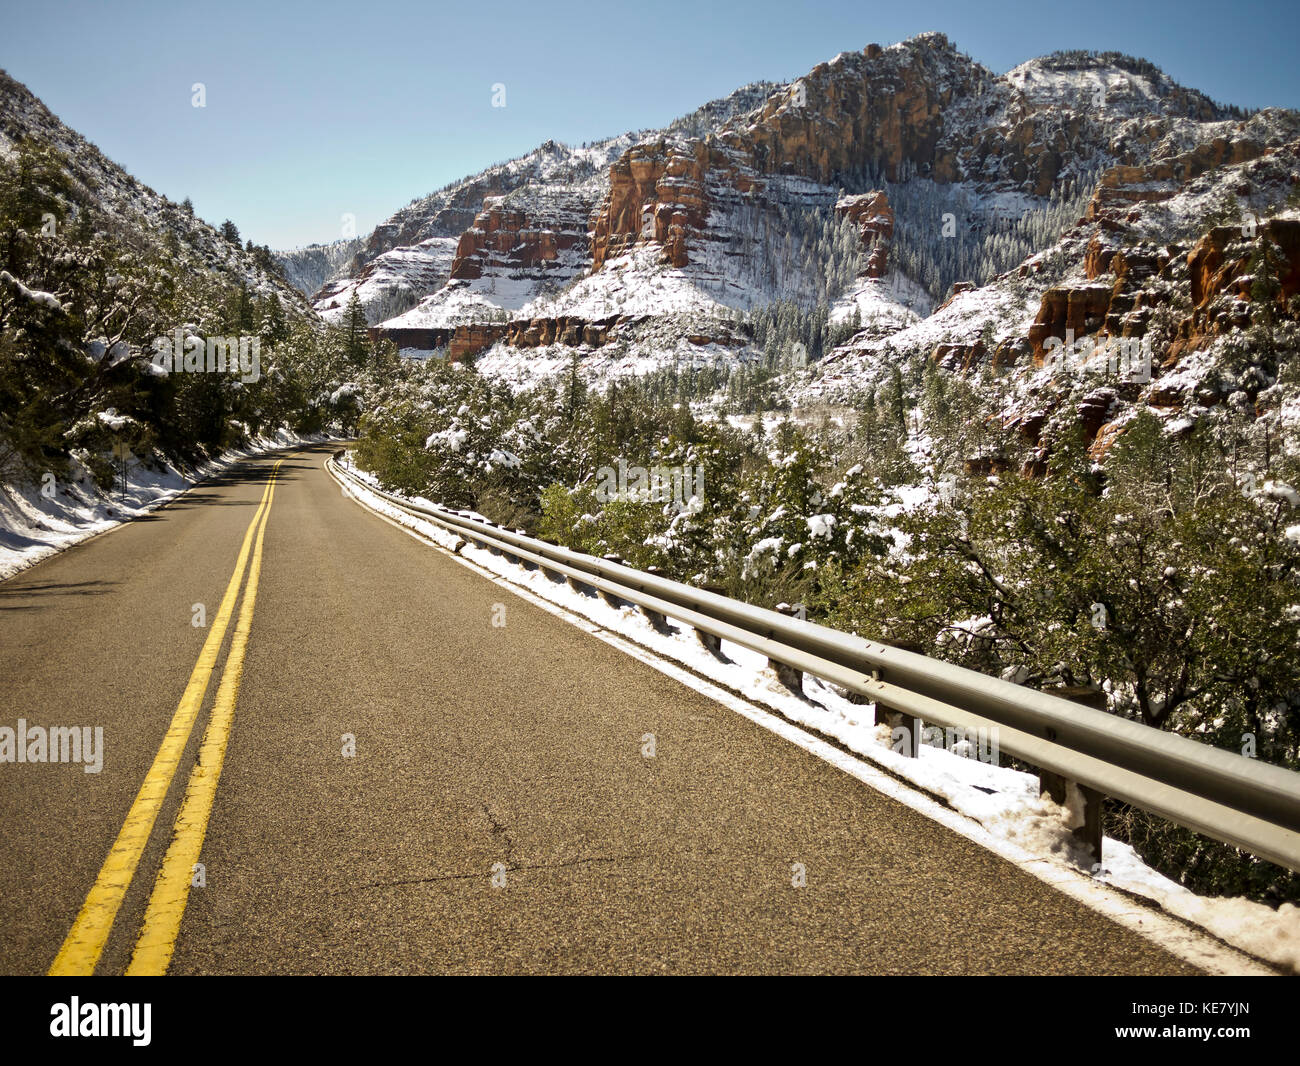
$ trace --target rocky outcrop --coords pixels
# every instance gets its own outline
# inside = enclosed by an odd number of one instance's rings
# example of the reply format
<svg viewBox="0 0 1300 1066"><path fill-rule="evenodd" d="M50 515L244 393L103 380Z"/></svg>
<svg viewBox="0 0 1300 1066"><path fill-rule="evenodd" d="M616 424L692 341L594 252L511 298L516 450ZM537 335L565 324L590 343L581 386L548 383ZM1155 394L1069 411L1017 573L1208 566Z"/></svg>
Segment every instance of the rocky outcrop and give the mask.
<svg viewBox="0 0 1300 1066"><path fill-rule="evenodd" d="M450 278L471 280L482 277L486 270L497 269L516 273L533 271L557 260L561 252L573 248L586 249L587 235L580 216L567 219L555 214L549 217L545 226L532 225L523 210L511 206L501 198L489 198L473 223L459 238L450 273Z"/></svg>
<svg viewBox="0 0 1300 1066"><path fill-rule="evenodd" d="M1028 340L1024 338L1016 337L1004 341L995 348L992 360L992 367L996 370L1010 368L1028 362L1031 356L1031 349Z"/></svg>
<svg viewBox="0 0 1300 1066"><path fill-rule="evenodd" d="M956 181L961 170L954 147L942 149L946 112L954 103L987 90L993 83L992 74L952 48L944 35L929 32L888 50L871 44L860 53L845 53L817 66L783 92L773 94L759 110L723 131L718 139L748 160L761 173L798 174L824 182L869 162L882 165L889 180L899 180L905 166L913 166L941 181Z"/></svg>
<svg viewBox="0 0 1300 1066"><path fill-rule="evenodd" d="M519 182L505 171L485 173L478 179L447 191L425 215L409 211L400 213L392 219L380 224L366 237L364 246L356 255L349 269L353 275L358 273L374 258L395 248L409 246L431 237L455 237L473 224L486 198L505 194Z"/></svg>
<svg viewBox="0 0 1300 1066"><path fill-rule="evenodd" d="M974 141L945 127L945 118L959 102L987 95L991 107L1012 94L989 71L954 50L942 34L925 34L887 50L871 44L860 53L846 53L818 66L784 90L772 94L762 106L703 140L658 140L633 146L610 168L610 189L593 226L592 270L640 243L659 242L665 261L681 267L689 261L689 246L707 222L711 184L718 183L743 195L764 187L768 175L798 175L824 183L877 166L892 181L916 173L946 183L973 178L1003 180L1036 195L1048 195L1087 126L1079 116L1062 123L1059 109L1010 108L1011 126L992 122ZM885 253L872 250L867 259L871 277L885 270Z"/></svg>
<svg viewBox="0 0 1300 1066"><path fill-rule="evenodd" d="M935 308L935 312L941 311L950 306L957 297L965 293L974 291L977 287L973 281L954 281L949 297Z"/></svg>
<svg viewBox="0 0 1300 1066"><path fill-rule="evenodd" d="M965 373L982 363L986 354L986 350L982 339L971 343L941 343L932 350L931 359L935 364L948 371Z"/></svg>
<svg viewBox="0 0 1300 1066"><path fill-rule="evenodd" d="M1171 360L1226 331L1245 328L1250 325L1253 280L1249 266L1261 240L1270 240L1280 251L1278 305L1283 308L1300 290L1300 219L1274 218L1259 224L1252 236L1250 226L1219 226L1208 230L1186 256L1186 273L1193 311L1180 325L1170 353Z"/></svg>
<svg viewBox="0 0 1300 1066"><path fill-rule="evenodd" d="M1040 308L1027 338L1035 365L1041 365L1049 339L1055 338L1066 344L1072 335L1075 342L1094 334L1107 338L1139 338L1145 335L1151 309L1166 298L1163 293L1151 291L1148 284L1151 279L1166 272L1180 250L1173 246L1158 248L1147 246L1116 248L1095 235L1087 246L1084 259L1087 276L1092 281L1113 274L1113 281L1079 286L1061 286L1046 290L1041 297Z"/></svg>
<svg viewBox="0 0 1300 1066"><path fill-rule="evenodd" d="M479 353L489 348L504 336L508 328L506 325L493 323L474 323L456 327L448 346L448 359L452 362L456 362Z"/></svg>
<svg viewBox="0 0 1300 1066"><path fill-rule="evenodd" d="M474 225L488 200L504 196L549 173L562 173L576 164L574 150L548 140L526 156L507 164L494 166L411 203L377 226L367 237L363 247L353 260L350 273L356 274L372 259L394 248L408 246L433 237L457 237Z"/></svg>
<svg viewBox="0 0 1300 1066"><path fill-rule="evenodd" d="M1081 399L1077 407L1078 418L1088 439L1093 440L1113 409L1117 401L1117 394L1114 388L1105 387L1092 390Z"/></svg>
<svg viewBox="0 0 1300 1066"><path fill-rule="evenodd" d="M749 192L755 184L751 176L742 173L720 152L699 141L677 142L662 140L632 147L610 168L610 190L592 225L592 271L599 270L607 260L623 254L640 243L656 242L662 247L664 261L678 268L688 264L691 232L703 230L709 211L707 186L711 170L732 178L732 186L739 192Z"/></svg>
<svg viewBox="0 0 1300 1066"><path fill-rule="evenodd" d="M694 236L703 230L709 213L711 183L743 196L764 188L767 174L797 174L823 181L870 164L882 164L891 180L918 161L927 172L934 167L944 108L964 91L971 92L992 82L988 72L951 49L943 35L931 34L908 43L911 47L887 51L873 44L860 55L843 55L820 65L787 89L773 94L760 108L705 139L658 140L632 146L610 169L610 190L593 224L592 271L637 245L653 241L662 246L664 261L678 267L687 265ZM942 180L955 180L958 170L950 157ZM883 255L869 269L883 270Z"/></svg>
<svg viewBox="0 0 1300 1066"><path fill-rule="evenodd" d="M1203 142L1187 152L1157 159L1143 165L1113 167L1103 173L1084 216L1089 220L1116 220L1125 216L1137 205L1168 200L1186 183L1215 168L1242 163L1258 158L1268 149L1245 133L1246 123L1238 124L1232 136L1225 135Z"/></svg>
<svg viewBox="0 0 1300 1066"><path fill-rule="evenodd" d="M1048 338L1056 338L1064 343L1072 336L1076 340L1102 329L1110 304L1112 289L1102 285L1090 285L1076 288L1057 287L1046 290L1042 295L1039 313L1030 328L1028 338L1034 363L1041 366Z"/></svg>
<svg viewBox="0 0 1300 1066"><path fill-rule="evenodd" d="M882 189L864 194L840 197L835 206L836 214L853 222L858 228L862 240L863 262L862 276L870 278L883 278L888 270L888 254L893 235L895 218L886 194Z"/></svg>
<svg viewBox="0 0 1300 1066"><path fill-rule="evenodd" d="M1260 225L1254 234L1240 226L1216 227L1208 231L1187 256L1191 300L1197 311L1204 312L1212 298L1225 292L1249 301L1252 280L1247 274L1249 261L1259 239L1271 240L1280 249L1285 265L1280 272L1281 292L1278 300L1284 302L1300 292L1300 219L1270 219Z"/></svg>

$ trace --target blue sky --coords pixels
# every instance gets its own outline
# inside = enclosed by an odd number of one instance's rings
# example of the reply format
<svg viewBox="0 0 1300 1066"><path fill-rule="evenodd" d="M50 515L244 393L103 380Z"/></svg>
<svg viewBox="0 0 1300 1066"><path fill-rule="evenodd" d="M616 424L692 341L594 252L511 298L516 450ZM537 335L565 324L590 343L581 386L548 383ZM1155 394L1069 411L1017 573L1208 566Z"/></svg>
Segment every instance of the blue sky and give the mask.
<svg viewBox="0 0 1300 1066"><path fill-rule="evenodd" d="M1178 80L1228 104L1300 107L1300 69L1295 61L1300 11L1293 2L1091 2L1087 4L819 0L565 3L561 0L466 2L275 3L176 3L0 0L0 66L29 87L47 106L140 180L178 201L190 195L199 214L215 224L231 217L245 236L277 248L335 239L344 213L354 214L361 234L412 198L550 139L577 143L663 123L752 80L789 80L837 53L940 29L961 49L998 73L1028 58L1064 48L1113 49L1148 58ZM191 85L206 86L206 108L191 107ZM493 83L506 86L506 108L491 107Z"/></svg>

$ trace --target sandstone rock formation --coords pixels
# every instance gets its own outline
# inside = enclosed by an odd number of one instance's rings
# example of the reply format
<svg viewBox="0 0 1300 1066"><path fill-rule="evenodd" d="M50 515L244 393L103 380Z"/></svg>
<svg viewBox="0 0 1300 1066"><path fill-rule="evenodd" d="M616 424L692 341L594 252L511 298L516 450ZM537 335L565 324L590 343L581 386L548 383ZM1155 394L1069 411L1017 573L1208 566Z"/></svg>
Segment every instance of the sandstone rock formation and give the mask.
<svg viewBox="0 0 1300 1066"><path fill-rule="evenodd" d="M485 268L498 268L510 271L526 271L555 262L563 251L574 248L585 249L587 242L584 220L577 212L571 212L568 217L553 212L543 225L533 225L523 210L510 206L501 199L493 198L485 201L484 208L476 217L473 225L461 235L450 274L451 278L472 279L482 277Z"/></svg>
<svg viewBox="0 0 1300 1066"><path fill-rule="evenodd" d="M889 247L894 233L894 214L884 191L875 191L865 194L841 197L834 206L836 214L849 219L857 225L861 236L864 255L863 276L870 278L883 278L887 272Z"/></svg>

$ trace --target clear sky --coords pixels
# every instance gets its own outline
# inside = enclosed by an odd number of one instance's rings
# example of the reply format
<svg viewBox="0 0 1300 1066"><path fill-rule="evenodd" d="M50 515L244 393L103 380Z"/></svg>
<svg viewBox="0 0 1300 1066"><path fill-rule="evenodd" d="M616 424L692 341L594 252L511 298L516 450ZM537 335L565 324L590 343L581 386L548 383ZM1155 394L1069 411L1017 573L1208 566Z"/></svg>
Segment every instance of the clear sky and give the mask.
<svg viewBox="0 0 1300 1066"><path fill-rule="evenodd" d="M998 3L993 0L715 0L573 3L556 0L305 2L78 0L0 1L0 66L29 87L52 111L140 180L175 200L191 197L199 215L216 224L231 217L245 236L278 249L337 238L342 214L353 213L360 234L412 199L552 138L572 144L662 124L749 81L792 79L835 54L936 29L995 73L1060 48L1116 50L1150 59L1178 81L1227 104L1300 107L1300 7L1292 0L1191 0ZM192 107L192 84L206 88L206 107ZM505 108L491 106L495 83L506 86Z"/></svg>

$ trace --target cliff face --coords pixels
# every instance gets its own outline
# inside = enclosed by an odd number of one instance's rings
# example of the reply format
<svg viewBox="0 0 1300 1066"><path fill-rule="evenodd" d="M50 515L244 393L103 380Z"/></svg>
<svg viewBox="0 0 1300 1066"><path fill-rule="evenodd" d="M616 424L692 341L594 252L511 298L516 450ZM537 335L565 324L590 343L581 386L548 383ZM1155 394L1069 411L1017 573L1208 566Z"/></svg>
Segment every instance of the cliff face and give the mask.
<svg viewBox="0 0 1300 1066"><path fill-rule="evenodd" d="M915 176L946 184L972 181L985 190L1046 198L1066 180L1079 180L1087 167L1107 161L1123 164L1099 193L1098 210L1142 200L1130 171L1147 162L1168 136L1185 136L1188 122L1211 122L1221 117L1210 101L1159 76L1105 68L1106 89L1098 96L1086 95L1077 74L1037 60L999 78L953 48L942 34L926 34L890 48L870 44L860 53L843 53L769 96L762 105L703 138L647 141L630 146L610 168L608 190L593 222L592 271L640 244L659 244L663 263L680 267L690 261L690 248L718 235L707 233L712 188L745 195L770 189L774 177L801 178L834 188L873 172L894 183ZM1158 166L1151 174L1181 181L1208 168L1248 159L1261 148L1249 142L1222 135Z"/></svg>
<svg viewBox="0 0 1300 1066"><path fill-rule="evenodd" d="M889 248L894 234L895 217L885 192L877 190L865 194L841 197L834 206L836 214L855 223L860 234L863 254L863 276L874 279L884 278L887 270Z"/></svg>
<svg viewBox="0 0 1300 1066"><path fill-rule="evenodd" d="M981 287L963 285L925 322L880 340L855 340L829 357L839 381L859 381L882 363L886 348L894 361L928 357L952 372L965 373L988 363L1007 380L1002 430L1035 446L1024 473L1042 474L1054 438L1069 427L1081 428L1093 461L1102 461L1140 409L1150 409L1184 430L1218 406L1251 407L1257 415L1277 400L1275 392L1252 399L1268 380L1233 367L1256 339L1241 332L1265 322L1295 321L1300 267L1300 115L1266 111L1247 120L1214 124L1215 135L1190 148L1172 139L1159 143L1148 163L1112 166L1102 174L1082 216L1049 248ZM1257 304L1261 268L1277 282L1272 312L1265 316ZM1047 355L1074 341L1067 370ZM986 345L980 331L991 331L992 343Z"/></svg>
<svg viewBox="0 0 1300 1066"><path fill-rule="evenodd" d="M774 94L759 111L720 133L718 140L744 155L762 173L794 173L825 182L869 163L883 164L888 179L898 180L905 164L942 181L954 181L958 172L955 147L941 147L947 111L960 100L979 97L991 89L995 81L989 72L951 48L943 34L928 34L891 49L869 44L860 54L843 53L830 62L819 64L784 92Z"/></svg>
<svg viewBox="0 0 1300 1066"><path fill-rule="evenodd" d="M1243 226L1216 227L1208 232L1187 255L1191 299L1197 311L1206 311L1215 295L1230 293L1241 299L1250 299L1252 277L1248 273L1249 241L1261 237L1272 242L1280 251L1283 265L1279 271L1280 290L1279 302L1284 303L1300 291L1300 219L1269 219L1259 225L1256 233L1243 232Z"/></svg>
<svg viewBox="0 0 1300 1066"><path fill-rule="evenodd" d="M449 277L469 280L481 278L486 270L505 270L516 276L532 277L544 272L546 265L559 262L562 252L576 249L585 256L587 246L586 205L579 197L562 206L552 204L543 221L535 224L522 207L513 206L504 198L489 198L471 226L460 235Z"/></svg>
<svg viewBox="0 0 1300 1066"><path fill-rule="evenodd" d="M536 349L558 344L574 348L597 349L619 337L630 338L646 320L645 316L622 315L593 320L572 316L524 318L504 323L475 323L442 328L376 328L371 330L372 339L387 338L400 347L427 351L445 349L449 361L458 362L478 355L500 342L516 349ZM711 332L688 334L687 342L697 347L716 345L732 348L743 347L749 340L748 331L719 329Z"/></svg>
<svg viewBox="0 0 1300 1066"><path fill-rule="evenodd" d="M1153 309L1169 302L1190 308L1179 320L1174 341L1167 350L1153 354L1166 365L1228 330L1246 326L1250 319L1251 286L1250 259L1261 239L1274 243L1280 256L1278 305L1283 307L1300 289L1300 221L1284 217L1257 221L1247 205L1240 207L1240 222L1211 227L1191 242L1176 239L1159 243L1139 240L1145 216L1153 216L1187 195L1198 178L1220 174L1233 195L1247 196L1259 185L1300 182L1300 142L1266 148L1243 123L1229 136L1221 136L1190 151L1143 166L1116 166L1103 174L1076 233L1090 233L1082 257L1083 282L1046 289L1027 337L1034 362L1041 365L1046 340L1055 337L1140 338L1145 336ZM1167 235L1183 236L1177 228Z"/></svg>
<svg viewBox="0 0 1300 1066"><path fill-rule="evenodd" d="M504 210L524 212L518 231L525 246L531 241L528 231L555 231L557 259L563 261L570 229L585 241L590 232L590 217L607 189L609 168L638 138L628 133L579 147L548 141L524 156L495 165L409 203L357 241L343 269L332 269L317 281L323 288L319 309L327 311L341 299L344 304L353 289L358 292L372 322L379 320L392 292L400 288L419 298L433 293L447 281L499 277L507 280L518 265L528 270L548 261L547 238L539 238L537 250L495 247L495 235L479 243L474 234L466 244L462 263L453 277L444 262L440 276L430 281L428 269L415 270L407 277L390 276L383 292L362 283L369 274L390 273L389 267L402 261L406 251L449 239L454 247L468 230L484 230L481 217L493 201L501 201ZM725 124L733 115L754 109L774 86L769 83L755 83L704 105L670 124L659 136L704 136ZM576 222L569 207L552 196L556 191L581 201ZM582 267L590 267L590 256L584 252ZM538 275L531 279L538 282L556 280Z"/></svg>
<svg viewBox="0 0 1300 1066"><path fill-rule="evenodd" d="M633 147L609 169L609 191L594 220L592 234L592 272L599 270L607 260L622 254L638 244L653 242L663 247L663 262L679 268L689 263L690 234L704 230L711 206L708 185L710 179L724 181L735 193L749 193L760 184L752 172L736 165L727 154L698 140L677 143L661 140Z"/></svg>
<svg viewBox="0 0 1300 1066"><path fill-rule="evenodd" d="M703 139L659 140L632 145L610 168L608 192L593 224L592 271L637 245L653 242L661 246L664 263L681 268L689 262L689 250L708 225L711 185L743 197L768 190L770 175L797 176L824 183L879 165L892 180L911 167L922 173L935 171L944 110L961 94L984 91L992 81L988 72L950 50L945 39L935 34L934 46L889 53L873 44L861 55L844 54L814 68L807 76L770 96L762 106ZM943 180L956 180L952 152L942 155Z"/></svg>
<svg viewBox="0 0 1300 1066"><path fill-rule="evenodd" d="M433 237L456 238L474 226L489 201L536 182L561 183L573 180L574 176L593 173L603 161L599 146L590 153L595 159L553 141L548 141L533 152L504 164L500 164L413 202L376 227L368 236L353 265L354 272L374 258L395 248L413 245ZM617 151L619 139L604 142L607 151Z"/></svg>

